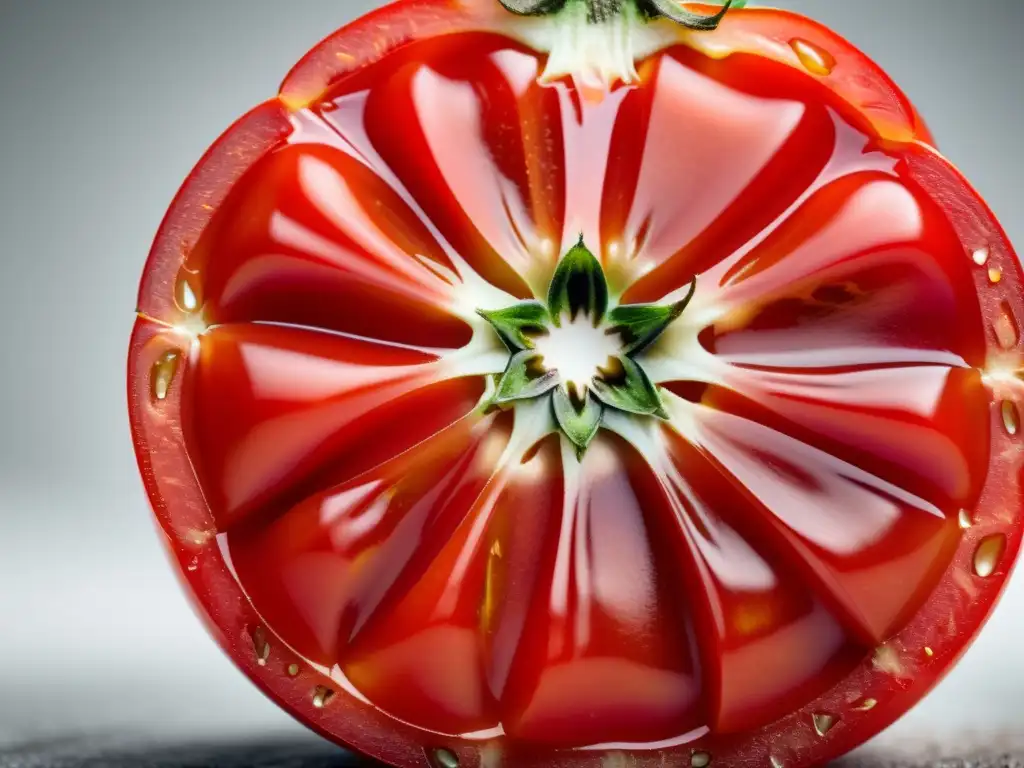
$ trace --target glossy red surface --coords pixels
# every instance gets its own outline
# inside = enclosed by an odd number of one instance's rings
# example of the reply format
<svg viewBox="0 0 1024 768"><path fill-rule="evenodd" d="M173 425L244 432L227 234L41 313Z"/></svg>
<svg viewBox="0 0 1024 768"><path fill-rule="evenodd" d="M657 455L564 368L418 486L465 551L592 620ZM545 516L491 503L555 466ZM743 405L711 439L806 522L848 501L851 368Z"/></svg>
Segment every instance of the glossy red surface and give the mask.
<svg viewBox="0 0 1024 768"><path fill-rule="evenodd" d="M196 471L207 512L157 506L172 539L205 518L230 571L228 582L194 582L204 604L233 582L252 608L253 623L302 670L349 707L373 709L371 731L319 723L326 732L398 763L378 742L410 738L424 746L489 743L545 763L564 759L552 748L709 749L767 766L767 734L805 730L821 704L894 712L922 694L942 670L920 670L912 699L871 665L877 649L895 641L903 654L932 625L959 615L946 595L950 579L975 580L959 510L995 515L982 530L1018 547L1016 472L993 500L990 477L1008 437L984 374L1001 347L991 307L1020 305L1018 266L994 239L979 243L954 216L936 178L973 202L972 192L919 146L892 142L846 98L800 69L743 52L718 61L680 44L638 63L639 83L584 100L569 79L540 84L545 57L498 34L466 33L410 44L334 82L309 108L298 109L220 203L181 263L173 312L145 294L141 306L178 336L200 317L202 332L183 351L171 433ZM527 435L525 411L484 412L485 376L501 347L472 311L543 294L557 259L583 232L624 304L662 301L697 278L697 295L680 322L643 355L674 416L668 423L633 416L636 425L602 431L581 464L553 435ZM143 318L134 375L159 375L144 351L166 333ZM135 411L140 454L160 453L159 423ZM978 622L956 625L939 648L948 665ZM777 750L796 766L824 753L783 738ZM305 718L299 700L263 681ZM982 269L970 254L983 246L992 254ZM998 262L999 286L984 271Z"/></svg>

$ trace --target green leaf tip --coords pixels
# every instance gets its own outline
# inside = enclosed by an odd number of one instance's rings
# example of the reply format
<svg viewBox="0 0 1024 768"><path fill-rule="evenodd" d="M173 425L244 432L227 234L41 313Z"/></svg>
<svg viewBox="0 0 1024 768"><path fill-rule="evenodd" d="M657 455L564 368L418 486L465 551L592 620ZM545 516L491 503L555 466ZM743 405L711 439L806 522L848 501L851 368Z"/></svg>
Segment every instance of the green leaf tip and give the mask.
<svg viewBox="0 0 1024 768"><path fill-rule="evenodd" d="M553 391L552 406L555 418L561 429L576 448L577 457L581 458L599 430L603 414L603 406L590 393L585 393L581 402L575 402L563 386L559 386Z"/></svg>
<svg viewBox="0 0 1024 768"><path fill-rule="evenodd" d="M617 333L623 338L625 354L634 354L649 346L665 331L670 324L680 316L692 300L696 292L696 278L691 284L690 289L686 297L680 301L670 305L649 304L631 305L622 305L609 312L608 320L610 328L608 333Z"/></svg>
<svg viewBox="0 0 1024 768"><path fill-rule="evenodd" d="M585 244L582 234L578 242L565 254L557 266L548 290L548 308L553 324L560 326L563 313L573 321L581 311L588 316L596 328L604 318L608 308L609 294L606 278L601 264Z"/></svg>
<svg viewBox="0 0 1024 768"><path fill-rule="evenodd" d="M525 350L513 355L497 386L494 402L500 404L537 397L551 390L561 382L557 371L545 371L541 365L542 356L531 350Z"/></svg>
<svg viewBox="0 0 1024 768"><path fill-rule="evenodd" d="M591 385L595 396L607 406L623 411L640 415L656 416L667 420L669 416L663 405L657 388L640 365L627 356L619 356L616 360L621 369L611 373L607 379L594 379Z"/></svg>
<svg viewBox="0 0 1024 768"><path fill-rule="evenodd" d="M491 324L507 348L513 353L534 348L531 335L539 335L547 332L549 318L547 310L542 303L533 301L519 303L505 309L490 311L480 310L476 312Z"/></svg>

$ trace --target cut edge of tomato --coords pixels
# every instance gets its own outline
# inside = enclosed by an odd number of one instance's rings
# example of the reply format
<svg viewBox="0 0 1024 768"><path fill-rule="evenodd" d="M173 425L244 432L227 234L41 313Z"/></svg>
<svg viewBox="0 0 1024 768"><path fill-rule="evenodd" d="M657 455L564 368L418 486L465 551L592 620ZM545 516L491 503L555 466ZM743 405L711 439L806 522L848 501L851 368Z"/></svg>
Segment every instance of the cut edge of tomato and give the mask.
<svg viewBox="0 0 1024 768"><path fill-rule="evenodd" d="M137 300L137 312L170 325L182 323L190 319L192 307L182 307L176 299L181 270L215 213L235 184L258 159L291 133L292 127L287 111L276 97L256 107L241 117L220 136L189 173L173 200L158 229L145 266Z"/></svg>
<svg viewBox="0 0 1024 768"><path fill-rule="evenodd" d="M934 144L932 135L906 95L878 65L841 36L817 22L796 12L764 7L731 9L715 32L691 31L665 20L653 22L668 30L665 37L718 60L734 53L750 53L781 63L813 76L864 116L884 139L899 143L915 141ZM392 3L369 14L327 36L311 49L287 75L279 89L279 101L290 111L298 111L322 99L341 77L380 59L399 48L425 38L468 31L501 33L518 40L523 37L515 27L525 21L504 11L496 0L413 0L406 4ZM804 63L808 52L822 52L832 61L818 72ZM685 5L706 16L720 6L692 2ZM889 97L880 101L879 94Z"/></svg>
<svg viewBox="0 0 1024 768"><path fill-rule="evenodd" d="M263 621L235 577L230 558L222 544L186 445L183 422L183 386L188 366L196 364L196 338L148 317L138 316L132 332L128 365L128 398L130 425L140 472L164 545L196 612L226 655L259 689L297 720L329 739L396 765L423 765L425 758L421 731L387 716L353 693L345 691L329 670L314 668L290 650L283 640ZM365 733L387 733L389 738L367 743L361 739Z"/></svg>
<svg viewBox="0 0 1024 768"><path fill-rule="evenodd" d="M813 19L791 11L766 7L748 7L730 11L714 33L703 33L680 29L680 37L686 44L712 58L723 58L734 53L749 53L788 65L818 80L867 118L882 138L895 142L919 141L934 145L932 135L907 96L877 64L843 37ZM687 3L706 11L715 6ZM880 94L888 97L879 101Z"/></svg>
<svg viewBox="0 0 1024 768"><path fill-rule="evenodd" d="M129 364L129 404L142 474L168 547L214 636L242 671L283 708L324 735L399 766L424 765L423 731L388 717L343 688L330 675L305 665L261 619L235 578L212 528L212 519L188 455L183 432L179 381L190 362L195 338L145 317L137 319ZM685 760L695 750L709 753L716 762L739 768L762 766L766 753L783 763L815 764L839 756L886 728L939 682L988 619L1021 547L1019 450L1004 426L1001 408L995 402L991 412L992 447L989 474L977 509L966 511L966 529L950 564L928 602L897 635L885 642L839 685L783 720L740 735L707 736L692 743L668 746L662 751L611 747L606 752L630 754L639 766L657 766L665 753ZM952 222L969 258L985 248L986 263L977 265L977 290L1002 290L1014 314L1024 317L1021 269L1001 228L958 171L931 147L920 142L907 150L913 177L929 186ZM490 765L503 748L499 741L469 741L437 736L437 746L456 753L462 768ZM524 765L587 766L606 749L559 752L555 756L516 752L516 760ZM985 302L987 325L1001 302ZM175 367L159 367L169 353L178 355ZM369 732L389 733L389 739L363 740ZM988 270L1000 269L1001 279L993 283ZM170 378L162 384L154 379L170 371ZM989 349L997 347L989 332Z"/></svg>
<svg viewBox="0 0 1024 768"><path fill-rule="evenodd" d="M167 545L210 630L240 669L286 710L323 735L400 766L425 764L421 731L383 715L339 688L332 678L303 665L260 618L233 575L209 523L211 516L184 443L179 382L196 340L173 326L188 315L174 301L174 286L184 260L233 184L254 162L290 132L289 112L316 100L338 77L415 39L452 30L452 20L470 18L452 2L417 0L418 18L389 5L326 39L288 75L279 97L254 108L222 136L195 167L169 209L151 251L141 287L129 361L128 390L131 424L144 483ZM724 736L668 748L685 760L695 748L732 767L762 766L767 754L785 764L794 758L813 763L837 757L883 729L936 685L988 619L1021 547L1019 462L997 401L992 408L992 464L983 495L952 561L928 603L896 636L885 643L839 686L787 718L738 738ZM1014 317L1024 317L1021 267L995 218L959 172L930 145L931 137L907 100L882 71L840 37L796 13L747 8L722 25L722 31L736 36L748 14L761 14L765 28L760 35L711 55L721 56L744 50L804 69L787 40L766 30L780 16L794 23L808 42L834 45L837 75L846 55L860 69L842 74L872 75L895 99L887 108L864 104L827 77L820 78L874 123L887 140L908 144L914 176L934 189L963 243L967 259L985 252L975 278L980 291L1001 287ZM502 748L494 742L466 742L439 737L437 746L453 750L464 768L492 764ZM351 62L338 55L354 35L368 36L381 22L397 24L384 46L377 41ZM594 759L595 751L580 750L552 759L522 755L524 765L582 766ZM993 571L986 578L975 574L979 546L1004 536ZM995 301L983 305L990 349L995 349L991 329L1003 304ZM657 765L664 753L632 751L639 765ZM935 620L935 605L949 608L951 621L945 626ZM154 376L167 378L162 398L156 395ZM390 734L388 739L361 740L373 730ZM302 667L292 676L293 663Z"/></svg>
<svg viewBox="0 0 1024 768"><path fill-rule="evenodd" d="M391 2L340 28L320 41L288 72L279 89L280 102L291 111L303 109L323 98L324 94L344 75L381 59L399 48L415 41L461 31L483 31L500 29L502 15L508 15L495 0L409 0L403 3Z"/></svg>

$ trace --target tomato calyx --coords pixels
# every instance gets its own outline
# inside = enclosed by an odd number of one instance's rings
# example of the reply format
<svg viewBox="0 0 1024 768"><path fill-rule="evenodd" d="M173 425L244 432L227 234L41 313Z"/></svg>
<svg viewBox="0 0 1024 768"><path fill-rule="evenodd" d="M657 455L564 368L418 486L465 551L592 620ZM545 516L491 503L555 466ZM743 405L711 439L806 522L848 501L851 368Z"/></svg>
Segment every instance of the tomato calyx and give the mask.
<svg viewBox="0 0 1024 768"><path fill-rule="evenodd" d="M549 15L559 13L569 5L583 5L586 9L588 21L593 24L600 24L621 15L625 6L634 4L634 0L498 0L507 10L520 15ZM645 18L655 18L664 17L689 29L700 31L711 31L717 28L727 12L733 7L743 7L746 0L725 0L722 9L715 14L705 15L686 10L677 0L635 0L635 6Z"/></svg>
<svg viewBox="0 0 1024 768"><path fill-rule="evenodd" d="M609 289L603 268L581 238L561 259L550 282L546 305L538 301L524 301L496 311L479 310L512 355L497 383L488 407L508 408L517 402L550 396L553 419L581 456L599 431L606 408L641 417L670 418L657 388L636 357L651 345L686 308L697 290L695 280L684 299L671 304L646 304L610 306Z"/></svg>

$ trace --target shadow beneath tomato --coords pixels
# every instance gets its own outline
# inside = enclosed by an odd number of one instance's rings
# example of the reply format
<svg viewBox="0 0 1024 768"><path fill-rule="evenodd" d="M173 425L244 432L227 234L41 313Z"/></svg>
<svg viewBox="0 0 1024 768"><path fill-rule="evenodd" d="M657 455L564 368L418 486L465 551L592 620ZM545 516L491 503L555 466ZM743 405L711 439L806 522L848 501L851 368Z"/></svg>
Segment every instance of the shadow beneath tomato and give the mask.
<svg viewBox="0 0 1024 768"><path fill-rule="evenodd" d="M11 748L0 747L0 768L385 768L382 764L358 756L313 737L287 737L242 739L181 744L116 737L52 740ZM986 755L934 758L887 757L879 752L862 752L832 764L831 768L1024 768L1024 752L987 751Z"/></svg>
<svg viewBox="0 0 1024 768"><path fill-rule="evenodd" d="M275 739L259 738L219 742L214 741L185 744L171 744L154 741L140 743L137 739L113 738L66 739L36 743L8 749L0 748L0 768L383 768L379 763L365 759L315 738L284 737Z"/></svg>
<svg viewBox="0 0 1024 768"><path fill-rule="evenodd" d="M918 759L906 756L888 757L880 753L867 753L845 758L832 764L830 768L1024 768L1024 751L1001 753L995 750L984 754L973 755L967 754L957 757L926 757Z"/></svg>

